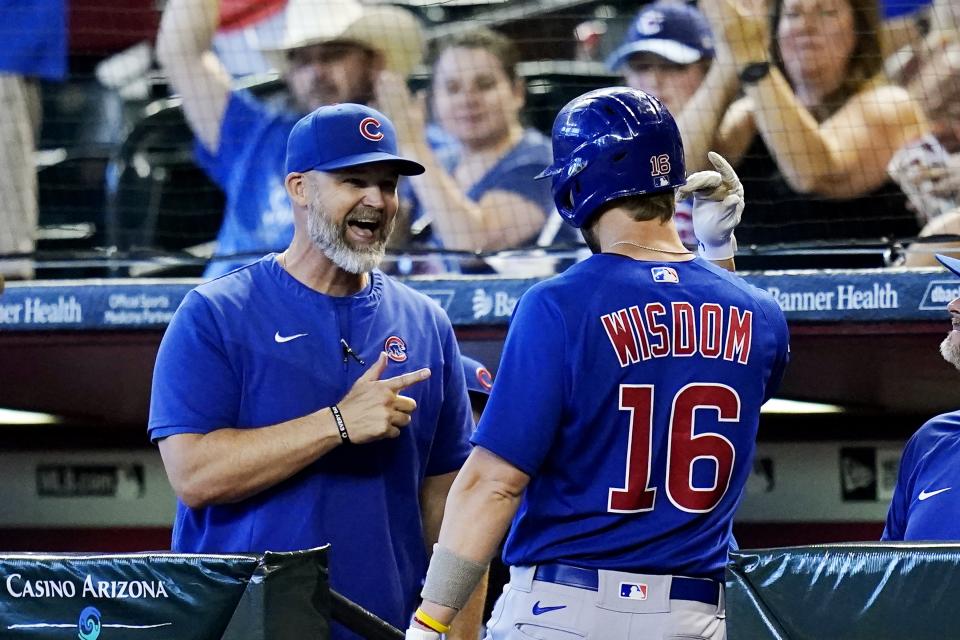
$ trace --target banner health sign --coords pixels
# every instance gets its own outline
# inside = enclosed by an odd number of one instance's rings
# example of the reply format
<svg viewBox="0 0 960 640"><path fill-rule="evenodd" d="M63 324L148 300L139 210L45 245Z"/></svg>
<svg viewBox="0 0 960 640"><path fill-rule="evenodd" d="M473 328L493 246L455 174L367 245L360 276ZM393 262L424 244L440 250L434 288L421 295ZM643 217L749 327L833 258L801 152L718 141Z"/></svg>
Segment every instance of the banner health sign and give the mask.
<svg viewBox="0 0 960 640"><path fill-rule="evenodd" d="M768 292L780 304L790 322L876 322L929 320L945 318L945 305L960 293L960 280L940 270L889 270L746 272L741 274L746 281ZM162 328L167 324L186 293L199 284L200 280L130 280L11 283L0 297L0 331L87 330L134 330ZM410 286L433 299L445 310L455 326L506 325L520 296L539 280L478 277L419 279L406 281Z"/></svg>
<svg viewBox="0 0 960 640"><path fill-rule="evenodd" d="M227 555L154 554L80 555L21 554L0 556L0 637L7 639L40 640L69 639L91 640L119 638L135 640L231 640L302 639L323 640L329 636L329 597L325 547L301 552Z"/></svg>

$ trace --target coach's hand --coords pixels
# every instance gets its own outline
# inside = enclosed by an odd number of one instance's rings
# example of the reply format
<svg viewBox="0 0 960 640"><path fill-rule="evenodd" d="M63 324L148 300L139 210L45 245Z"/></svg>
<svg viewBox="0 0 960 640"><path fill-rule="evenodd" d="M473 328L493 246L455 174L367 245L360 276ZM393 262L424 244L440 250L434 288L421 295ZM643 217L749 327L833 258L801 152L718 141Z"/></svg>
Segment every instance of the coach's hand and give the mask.
<svg viewBox="0 0 960 640"><path fill-rule="evenodd" d="M351 442L357 444L361 444L385 438L397 438L400 434L400 430L411 423L411 414L416 408L416 402L411 398L399 395L400 391L414 384L430 377L430 369L424 368L394 377L381 380L380 377L387 366L387 356L382 351L377 360L356 382L338 406Z"/></svg>
<svg viewBox="0 0 960 640"><path fill-rule="evenodd" d="M734 230L740 222L744 206L744 190L738 177L734 170L724 158L715 152L709 152L707 156L716 169L697 172L689 176L685 185L681 186L677 192L677 200L694 197L692 216L695 234L699 243L699 254L709 260L725 260L733 257L737 247Z"/></svg>

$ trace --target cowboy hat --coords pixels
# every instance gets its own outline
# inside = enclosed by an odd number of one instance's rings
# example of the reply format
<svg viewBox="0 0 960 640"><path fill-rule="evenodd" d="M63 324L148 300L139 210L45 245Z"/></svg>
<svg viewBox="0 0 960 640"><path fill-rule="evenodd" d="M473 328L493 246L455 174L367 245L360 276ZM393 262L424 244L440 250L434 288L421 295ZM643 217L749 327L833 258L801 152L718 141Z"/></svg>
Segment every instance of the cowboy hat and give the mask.
<svg viewBox="0 0 960 640"><path fill-rule="evenodd" d="M381 4L362 4L357 0L289 0L285 12L285 28L281 42L277 46L265 47L261 50L282 74L288 67L287 55L290 50L330 42L354 42L382 54L386 68L406 76L421 62L425 45L424 36L417 18L410 12L400 7Z"/></svg>

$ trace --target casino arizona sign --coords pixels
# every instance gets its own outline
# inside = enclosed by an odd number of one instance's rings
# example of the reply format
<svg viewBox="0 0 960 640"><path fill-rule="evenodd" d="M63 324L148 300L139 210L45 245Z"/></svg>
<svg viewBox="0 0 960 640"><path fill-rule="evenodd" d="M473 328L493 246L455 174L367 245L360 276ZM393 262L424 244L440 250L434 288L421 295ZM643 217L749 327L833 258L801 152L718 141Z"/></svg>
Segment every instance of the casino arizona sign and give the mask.
<svg viewBox="0 0 960 640"><path fill-rule="evenodd" d="M25 580L19 572L8 575L5 581L7 593L14 598L71 598L79 595L84 598L101 599L121 599L170 598L162 581L157 580L151 581L144 580L128 581L98 581L88 574L79 587L73 580Z"/></svg>

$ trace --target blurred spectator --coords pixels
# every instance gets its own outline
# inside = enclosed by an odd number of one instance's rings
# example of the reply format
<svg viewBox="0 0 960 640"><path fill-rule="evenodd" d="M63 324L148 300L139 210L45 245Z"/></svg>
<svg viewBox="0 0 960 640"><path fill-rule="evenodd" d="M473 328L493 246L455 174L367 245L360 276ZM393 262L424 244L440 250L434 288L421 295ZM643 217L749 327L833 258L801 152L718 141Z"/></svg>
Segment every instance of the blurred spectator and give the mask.
<svg viewBox="0 0 960 640"><path fill-rule="evenodd" d="M289 0L284 15L284 39L276 47L263 51L285 78L290 95L289 109L279 110L261 103L248 92L232 90L229 73L210 48L220 17L220 0L171 0L164 11L157 43L157 54L175 90L182 95L185 116L198 140L196 154L198 162L226 193L227 203L223 223L217 238L216 254L224 255L250 253L248 259L212 261L205 275L212 278L253 260L261 254L287 245L293 236L292 211L283 185L285 148L288 134L301 115L321 105L340 102L374 103L394 118L383 90L392 84L380 81L387 75L405 76L420 62L423 46L422 33L414 15L403 9L384 5L363 5L356 0Z"/></svg>
<svg viewBox="0 0 960 640"><path fill-rule="evenodd" d="M896 153L890 163L888 171L907 195L923 227L920 234L922 241L912 244L906 255L905 266L937 266L934 253L960 247L960 135L960 35L952 28L932 31L906 65L900 70L896 79L904 85L922 106L931 124L931 133L906 145Z"/></svg>
<svg viewBox="0 0 960 640"><path fill-rule="evenodd" d="M438 41L432 60L431 105L438 124L458 143L432 150L425 140L425 109L407 93L404 103L392 107L400 139L408 145L406 153L426 166L426 173L409 180L415 200L410 217L413 235L442 248L471 251L493 251L534 245L548 215L554 210L549 185L532 178L551 162L550 141L534 129L524 127L519 117L525 101L525 85L515 70L519 55L511 40L488 29L480 28ZM403 87L398 85L389 94L397 97Z"/></svg>
<svg viewBox="0 0 960 640"><path fill-rule="evenodd" d="M41 117L41 103L37 79L61 80L66 76L67 41L65 0L0 0L0 32L3 42L0 52L0 141L4 152L0 164L0 275L10 279L31 279L34 273L33 259L2 259L6 254L29 254L34 251L38 219L38 187L34 155Z"/></svg>
<svg viewBox="0 0 960 640"><path fill-rule="evenodd" d="M631 24L624 40L608 59L607 64L611 70L622 73L627 86L653 94L662 100L670 111L680 117L686 108L699 109L701 105L690 102L709 71L714 55L713 39L707 19L694 7L669 1L659 1L642 8ZM696 248L698 242L693 232L691 200L678 203L674 219L682 241L689 248Z"/></svg>
<svg viewBox="0 0 960 640"><path fill-rule="evenodd" d="M925 132L925 122L921 109L904 89L890 84L879 77L882 65L875 0L776 0L771 12L760 1L746 7L733 0L719 0L702 4L717 38L717 66L728 96L739 78L745 97L733 103L719 119L707 110L680 125L697 129L691 136L730 159L737 167L749 199L742 225L736 230L740 244L914 236L919 228L901 193L888 179L885 168L896 150ZM709 77L697 93L712 90Z"/></svg>
<svg viewBox="0 0 960 640"><path fill-rule="evenodd" d="M707 19L694 7L667 1L660 1L646 6L637 15L630 27L624 41L608 58L607 63L611 70L622 73L628 86L656 95L672 113L680 113L705 78L714 55L713 40Z"/></svg>

